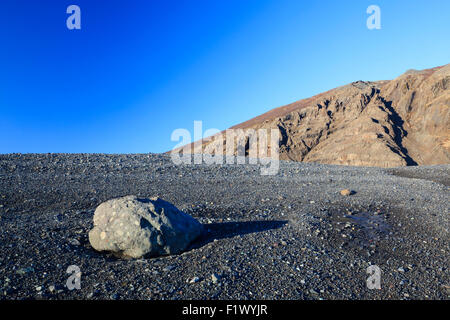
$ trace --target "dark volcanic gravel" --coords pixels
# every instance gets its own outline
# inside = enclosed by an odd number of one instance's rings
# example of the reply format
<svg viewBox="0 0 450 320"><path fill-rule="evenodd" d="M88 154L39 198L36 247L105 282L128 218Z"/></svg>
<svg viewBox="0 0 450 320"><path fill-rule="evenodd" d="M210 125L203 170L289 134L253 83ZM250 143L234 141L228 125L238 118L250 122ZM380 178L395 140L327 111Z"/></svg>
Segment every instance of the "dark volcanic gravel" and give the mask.
<svg viewBox="0 0 450 320"><path fill-rule="evenodd" d="M258 165L174 165L168 155L32 154L0 155L0 299L324 299L450 299L449 246L449 165L388 169L282 162L276 176L261 176ZM171 202L203 223L207 232L182 255L137 260L120 260L108 254L95 252L89 244L87 233L91 229L94 209L103 201L130 194L144 197L157 196ZM381 267L381 290L367 289L367 268L370 264ZM81 269L81 289L69 290L65 284L70 275L66 271L73 264ZM352 196L342 196L339 191L346 188L356 191Z"/></svg>

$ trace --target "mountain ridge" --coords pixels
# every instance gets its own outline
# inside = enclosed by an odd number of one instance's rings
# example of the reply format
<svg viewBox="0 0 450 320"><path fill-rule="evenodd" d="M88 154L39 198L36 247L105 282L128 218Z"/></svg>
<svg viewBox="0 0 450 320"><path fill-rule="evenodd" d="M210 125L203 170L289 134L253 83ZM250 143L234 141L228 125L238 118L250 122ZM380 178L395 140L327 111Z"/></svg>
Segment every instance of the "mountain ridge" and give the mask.
<svg viewBox="0 0 450 320"><path fill-rule="evenodd" d="M231 127L230 129L256 130L261 129L279 129L281 137L279 148L280 152L280 159L285 160L361 166L394 167L412 165L450 164L450 64L422 70L409 70L393 80L367 81L357 81L327 91L274 109ZM222 148L225 155L226 135L217 135L198 144L192 144L194 153L204 153L206 148ZM238 152L235 148L233 155Z"/></svg>

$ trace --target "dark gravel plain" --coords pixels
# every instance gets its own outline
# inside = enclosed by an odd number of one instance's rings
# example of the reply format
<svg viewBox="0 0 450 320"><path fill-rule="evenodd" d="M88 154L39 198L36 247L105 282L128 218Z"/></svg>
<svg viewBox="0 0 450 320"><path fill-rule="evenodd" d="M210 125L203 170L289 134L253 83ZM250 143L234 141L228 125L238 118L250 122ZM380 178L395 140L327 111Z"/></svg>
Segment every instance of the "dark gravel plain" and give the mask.
<svg viewBox="0 0 450 320"><path fill-rule="evenodd" d="M279 173L273 176L261 176L258 165L174 165L168 155L146 154L130 155L78 154L10 154L0 156L0 299L446 299L450 298L449 245L449 189L450 165L386 169L287 162L281 161ZM204 224L206 232L188 251L180 255L138 260L120 260L109 254L94 252L86 235L92 227L93 212L100 203L109 199L130 194L144 197L157 196L171 202ZM367 289L367 268L370 264L381 267L381 289ZM65 284L70 275L66 271L73 264L81 269L81 289L69 290ZM338 192L346 188L356 191L353 195L343 196Z"/></svg>

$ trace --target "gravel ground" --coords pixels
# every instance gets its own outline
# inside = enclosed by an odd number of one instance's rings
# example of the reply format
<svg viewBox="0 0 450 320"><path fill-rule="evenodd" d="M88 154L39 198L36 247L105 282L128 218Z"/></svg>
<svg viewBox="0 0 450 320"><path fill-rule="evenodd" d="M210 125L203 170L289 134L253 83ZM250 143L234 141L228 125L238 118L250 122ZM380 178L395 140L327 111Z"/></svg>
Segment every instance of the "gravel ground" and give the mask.
<svg viewBox="0 0 450 320"><path fill-rule="evenodd" d="M449 246L449 190L450 165L388 169L282 162L276 176L261 176L258 165L174 165L167 155L145 154L133 155L73 154L12 154L0 156L0 299L419 299L450 299ZM171 202L203 223L207 232L182 255L137 260L120 260L109 254L94 252L86 235L91 228L94 209L104 200L130 194L146 197L157 196ZM381 267L381 289L367 289L367 268L370 264ZM65 284L70 275L66 271L73 264L81 269L81 289L69 290ZM355 190L353 195L343 196L338 192L345 188Z"/></svg>

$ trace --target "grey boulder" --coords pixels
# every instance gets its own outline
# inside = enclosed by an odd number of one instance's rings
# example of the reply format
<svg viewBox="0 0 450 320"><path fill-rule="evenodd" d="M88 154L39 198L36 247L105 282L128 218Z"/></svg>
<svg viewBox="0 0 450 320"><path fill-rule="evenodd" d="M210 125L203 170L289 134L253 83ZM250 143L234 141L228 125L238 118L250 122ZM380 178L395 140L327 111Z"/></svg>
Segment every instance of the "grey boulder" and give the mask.
<svg viewBox="0 0 450 320"><path fill-rule="evenodd" d="M98 251L109 251L120 257L137 258L176 254L183 252L191 242L202 234L203 228L199 222L187 214L179 210L172 204L157 197L147 199L134 196L128 196L109 200L97 206L94 215L94 227L89 233L89 240L93 248Z"/></svg>

